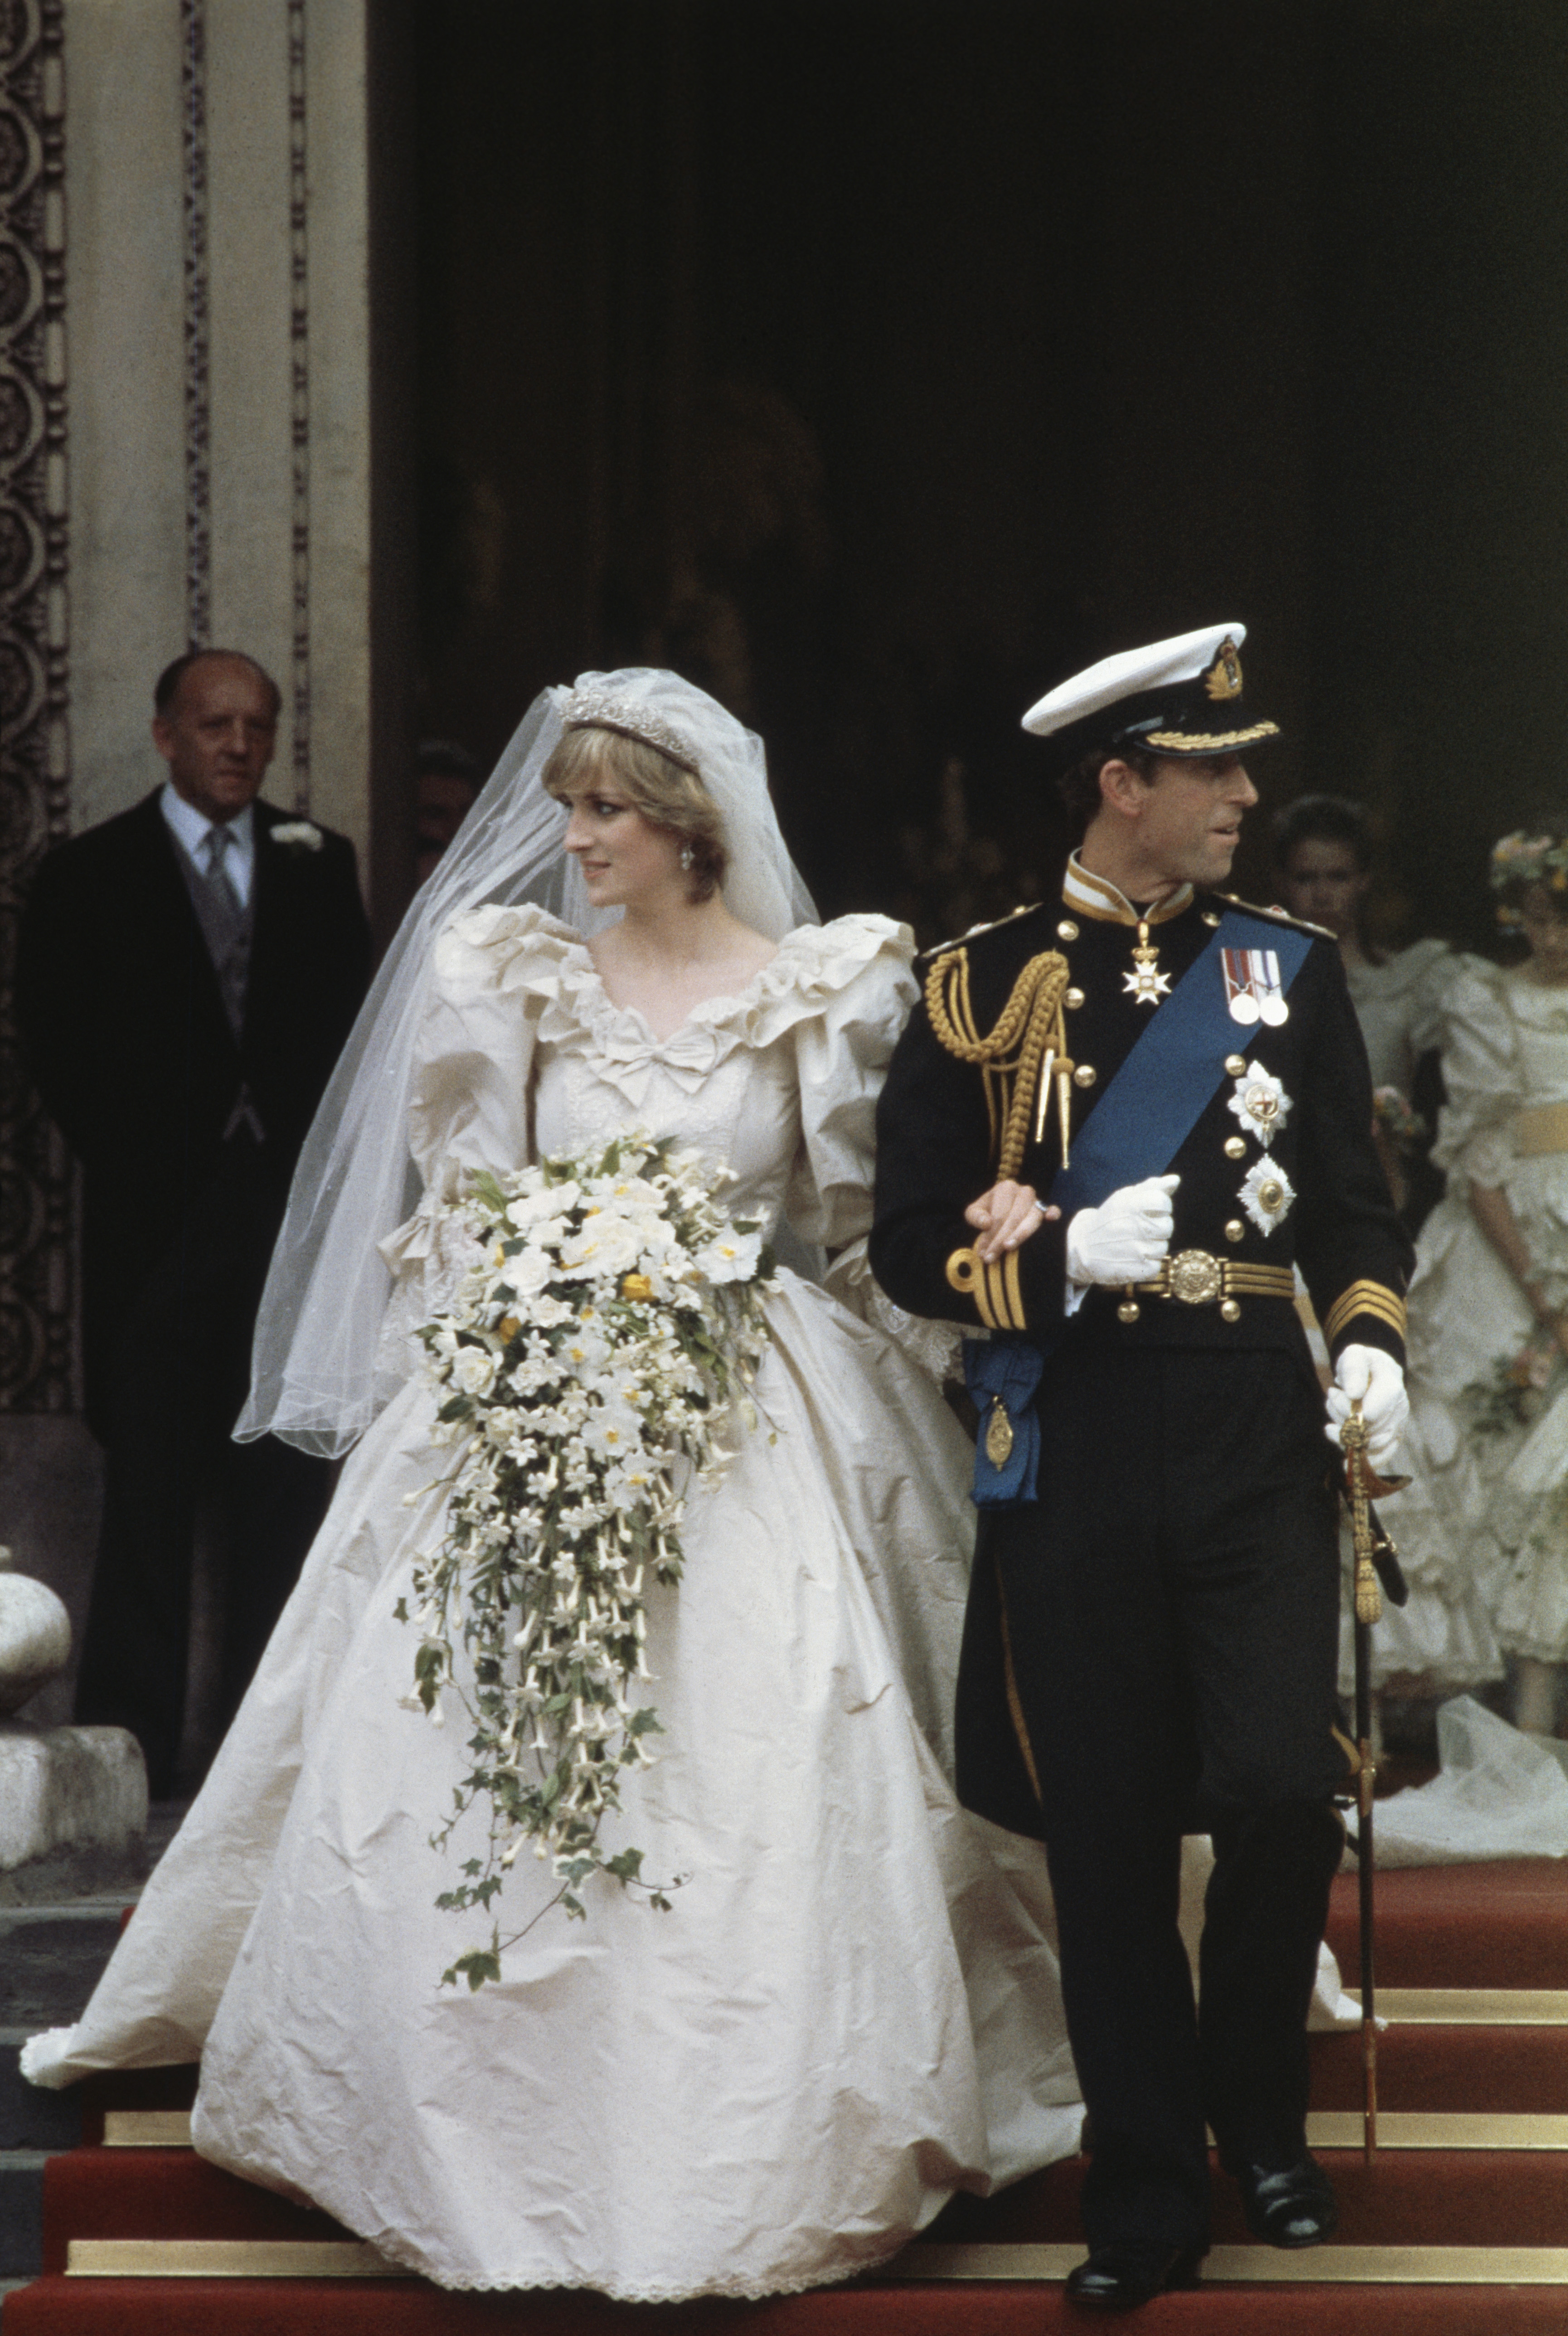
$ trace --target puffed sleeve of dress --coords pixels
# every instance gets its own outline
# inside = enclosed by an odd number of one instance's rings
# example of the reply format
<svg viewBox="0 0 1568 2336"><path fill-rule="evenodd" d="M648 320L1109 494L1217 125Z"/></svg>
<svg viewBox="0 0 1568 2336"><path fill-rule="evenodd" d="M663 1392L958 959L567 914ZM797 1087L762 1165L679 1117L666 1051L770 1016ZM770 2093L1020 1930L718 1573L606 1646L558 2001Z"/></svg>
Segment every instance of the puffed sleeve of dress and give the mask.
<svg viewBox="0 0 1568 2336"><path fill-rule="evenodd" d="M1511 1124L1524 1103L1515 1024L1509 1009L1503 972L1485 960L1469 956L1460 959L1449 983L1445 1003L1442 1068L1446 1097L1431 1157L1449 1176L1460 1176L1488 1189L1503 1185L1515 1159Z"/></svg>
<svg viewBox="0 0 1568 2336"><path fill-rule="evenodd" d="M394 1290L381 1343L383 1358L401 1348L410 1329L440 1309L443 1290L463 1260L443 1253L439 1210L456 1194L461 1171L485 1167L505 1171L527 1163L531 1070L542 995L534 984L579 942L570 930L537 908L490 906L464 912L444 930L434 946L431 985L415 1037L408 1129L409 1150L423 1179L424 1193L415 1212L379 1244L394 1279Z"/></svg>
<svg viewBox="0 0 1568 2336"><path fill-rule="evenodd" d="M802 1238L833 1253L824 1281L831 1293L851 1311L892 1338L935 1377L942 1377L956 1366L959 1333L947 1326L916 1320L889 1300L871 1273L866 1250L873 1207L876 1106L891 1056L918 992L912 970L913 941L910 928L876 915L854 915L837 920L812 936L815 963L805 979L817 1006L793 1027L801 1114L801 1141L784 1208L791 1226Z"/></svg>
<svg viewBox="0 0 1568 2336"><path fill-rule="evenodd" d="M1407 1037L1412 1063L1432 1049L1442 1047L1449 994L1456 980L1463 980L1469 964L1482 962L1456 955L1448 944L1433 937L1417 941L1403 953L1412 974L1408 991Z"/></svg>

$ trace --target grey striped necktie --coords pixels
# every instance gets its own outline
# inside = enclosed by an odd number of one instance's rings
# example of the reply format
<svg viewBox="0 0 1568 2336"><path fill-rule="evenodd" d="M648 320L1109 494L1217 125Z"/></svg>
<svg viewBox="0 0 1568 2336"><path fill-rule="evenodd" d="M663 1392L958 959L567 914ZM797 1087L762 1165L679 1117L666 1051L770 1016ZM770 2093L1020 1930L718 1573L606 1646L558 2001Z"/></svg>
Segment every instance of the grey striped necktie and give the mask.
<svg viewBox="0 0 1568 2336"><path fill-rule="evenodd" d="M232 929L238 930L243 920L244 905L228 867L228 854L238 847L237 841L229 824L214 824L202 841L201 848L205 857L207 881Z"/></svg>

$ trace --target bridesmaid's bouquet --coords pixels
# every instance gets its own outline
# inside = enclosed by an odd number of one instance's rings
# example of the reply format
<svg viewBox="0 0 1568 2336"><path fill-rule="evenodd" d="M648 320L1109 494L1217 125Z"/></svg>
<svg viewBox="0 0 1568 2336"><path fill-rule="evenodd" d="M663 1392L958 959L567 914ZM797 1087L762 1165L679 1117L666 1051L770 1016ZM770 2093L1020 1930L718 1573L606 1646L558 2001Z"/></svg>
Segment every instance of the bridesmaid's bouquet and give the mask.
<svg viewBox="0 0 1568 2336"><path fill-rule="evenodd" d="M1460 1403L1475 1436L1495 1436L1533 1425L1559 1393L1564 1372L1564 1357L1555 1339L1540 1334L1532 1337L1514 1357L1497 1358L1486 1378L1471 1382L1461 1391Z"/></svg>
<svg viewBox="0 0 1568 2336"><path fill-rule="evenodd" d="M720 1434L732 1411L756 1426L748 1389L767 1339L764 1304L774 1263L756 1223L728 1220L716 1202L723 1184L692 1151L636 1133L583 1158L547 1160L511 1174L475 1173L442 1214L472 1239L474 1258L448 1311L420 1329L427 1376L441 1395L434 1439L458 1447L440 1550L415 1562L413 1612L403 1600L395 1611L418 1630L414 1692L402 1700L440 1726L449 1691L470 1721L472 1763L433 1844L442 1846L476 1800L489 1805L488 1854L464 1862L462 1883L436 1901L443 1909L491 1908L521 1850L553 1860L557 1904L581 1917L580 1884L596 1870L648 1891L653 1905L668 1910L666 1887L643 1881L640 1849L605 1854L600 1826L618 1806L621 1772L649 1762L648 1737L660 1730L654 1708L637 1701L637 1681L646 1678L644 1580L679 1581L686 1490L716 1484L729 1458ZM458 1957L443 1983L498 1981L503 1942L493 1921L490 1946Z"/></svg>

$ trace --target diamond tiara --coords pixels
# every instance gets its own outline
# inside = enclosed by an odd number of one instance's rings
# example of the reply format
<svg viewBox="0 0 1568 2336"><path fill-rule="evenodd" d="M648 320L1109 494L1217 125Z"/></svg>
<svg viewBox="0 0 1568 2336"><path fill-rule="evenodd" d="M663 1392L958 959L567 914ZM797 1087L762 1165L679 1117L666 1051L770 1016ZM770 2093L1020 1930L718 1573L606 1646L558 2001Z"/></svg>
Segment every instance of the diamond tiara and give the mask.
<svg viewBox="0 0 1568 2336"><path fill-rule="evenodd" d="M560 712L565 728L602 727L650 745L691 775L701 777L692 748L670 725L643 707L599 691L573 691L567 696Z"/></svg>

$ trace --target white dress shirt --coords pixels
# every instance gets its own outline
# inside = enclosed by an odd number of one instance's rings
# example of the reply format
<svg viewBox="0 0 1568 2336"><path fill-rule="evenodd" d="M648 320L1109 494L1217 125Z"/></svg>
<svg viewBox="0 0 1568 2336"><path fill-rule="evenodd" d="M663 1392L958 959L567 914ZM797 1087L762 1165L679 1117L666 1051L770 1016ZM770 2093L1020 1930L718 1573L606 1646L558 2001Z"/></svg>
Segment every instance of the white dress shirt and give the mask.
<svg viewBox="0 0 1568 2336"><path fill-rule="evenodd" d="M216 824L182 798L170 783L165 784L159 802L163 817L179 842L204 877L209 873L208 856L204 849L206 838ZM248 804L227 823L233 841L223 857L223 867L243 906L248 904L254 878L256 844L253 806Z"/></svg>

